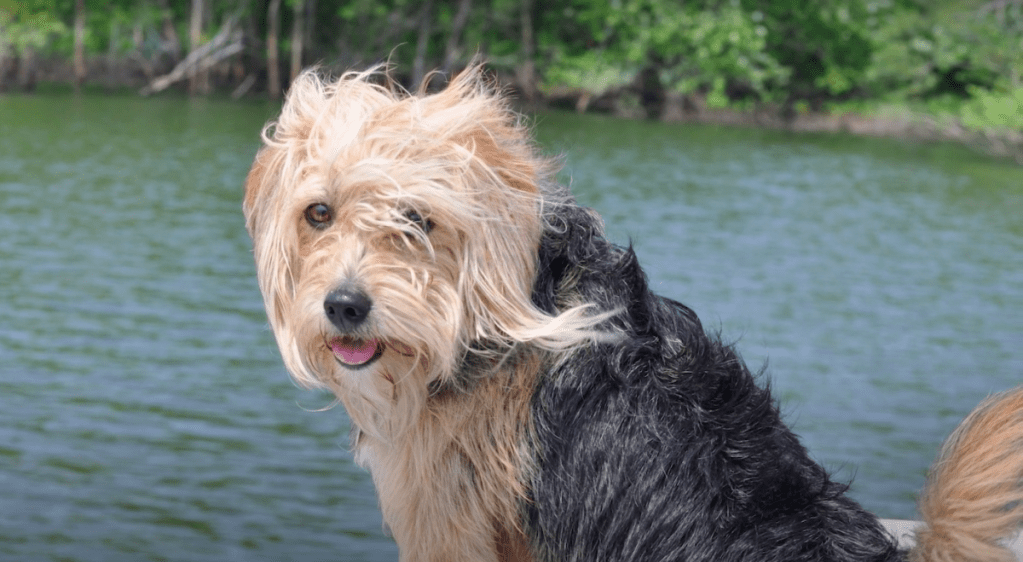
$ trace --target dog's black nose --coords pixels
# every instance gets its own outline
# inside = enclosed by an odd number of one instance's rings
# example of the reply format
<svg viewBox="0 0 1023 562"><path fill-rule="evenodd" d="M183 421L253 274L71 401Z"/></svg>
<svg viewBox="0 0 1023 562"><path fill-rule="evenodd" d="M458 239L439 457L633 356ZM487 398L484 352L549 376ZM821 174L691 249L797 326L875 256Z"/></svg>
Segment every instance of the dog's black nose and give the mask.
<svg viewBox="0 0 1023 562"><path fill-rule="evenodd" d="M329 320L342 332L349 332L355 330L367 317L372 306L372 301L366 293L358 289L348 286L343 286L327 294L324 303L324 310Z"/></svg>

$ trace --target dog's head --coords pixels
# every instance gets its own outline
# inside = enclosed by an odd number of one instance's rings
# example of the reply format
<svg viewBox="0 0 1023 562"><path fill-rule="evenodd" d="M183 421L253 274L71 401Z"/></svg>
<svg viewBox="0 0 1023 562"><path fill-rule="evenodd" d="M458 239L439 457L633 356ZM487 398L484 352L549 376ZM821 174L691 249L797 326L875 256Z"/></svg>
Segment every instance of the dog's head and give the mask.
<svg viewBox="0 0 1023 562"><path fill-rule="evenodd" d="M541 184L554 172L549 162L538 156L520 119L486 83L478 68L471 68L438 93L413 95L374 81L382 77L374 72L348 73L333 82L307 71L292 85L279 118L264 129L264 143L247 178L244 208L267 312L287 368L301 384L331 386L362 429L410 422L426 399L429 385L453 383L470 349L507 349L526 342L550 349L568 348L592 336L592 322L579 306L550 317L530 302L539 242L543 232ZM396 418L393 405L400 400L408 401Z"/></svg>

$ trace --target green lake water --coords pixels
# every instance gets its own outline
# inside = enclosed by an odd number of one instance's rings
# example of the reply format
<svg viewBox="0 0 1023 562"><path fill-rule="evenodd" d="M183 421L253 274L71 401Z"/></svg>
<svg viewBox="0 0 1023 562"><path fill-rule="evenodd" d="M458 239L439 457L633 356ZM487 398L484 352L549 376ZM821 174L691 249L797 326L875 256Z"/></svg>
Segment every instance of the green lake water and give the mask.
<svg viewBox="0 0 1023 562"><path fill-rule="evenodd" d="M0 96L0 560L139 561L396 560L398 550L383 532L371 481L347 453L347 417L327 395L296 389L283 369L264 316L240 209L241 187L263 124L275 111L270 105L201 100ZM788 419L817 459L853 483L853 496L883 517L911 518L926 469L947 432L986 394L1023 383L1023 169L950 146L918 146L892 141L637 122L553 113L536 118L537 135L550 152L564 154L565 175L580 200L603 213L611 238L634 244L656 291L694 307L708 327L720 330L755 367L768 362L768 373Z"/></svg>

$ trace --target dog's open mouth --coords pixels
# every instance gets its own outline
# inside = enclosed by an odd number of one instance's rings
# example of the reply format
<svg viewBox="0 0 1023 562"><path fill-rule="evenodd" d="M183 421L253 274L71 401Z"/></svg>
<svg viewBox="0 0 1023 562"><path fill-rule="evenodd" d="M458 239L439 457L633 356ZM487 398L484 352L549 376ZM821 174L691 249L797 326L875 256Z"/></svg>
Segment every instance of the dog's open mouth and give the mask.
<svg viewBox="0 0 1023 562"><path fill-rule="evenodd" d="M337 337L328 341L328 346L332 351L336 359L345 366L351 368L360 368L368 366L383 354L385 346L382 342L376 339L366 340L348 337Z"/></svg>

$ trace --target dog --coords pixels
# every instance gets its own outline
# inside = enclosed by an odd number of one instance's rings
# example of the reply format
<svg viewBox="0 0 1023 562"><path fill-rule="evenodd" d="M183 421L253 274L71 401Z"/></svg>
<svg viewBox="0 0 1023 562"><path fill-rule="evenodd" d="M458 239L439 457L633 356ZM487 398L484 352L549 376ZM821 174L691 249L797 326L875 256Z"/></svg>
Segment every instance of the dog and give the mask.
<svg viewBox="0 0 1023 562"><path fill-rule="evenodd" d="M354 458L372 474L384 519L406 562L705 561L1001 561L1013 558L999 543L1023 522L1023 387L991 398L970 415L948 440L931 472L920 506L927 525L909 554L814 461L784 421L763 377L749 370L734 348L706 330L690 307L652 293L633 250L607 241L599 214L576 203L568 189L554 181L557 161L541 156L521 118L477 63L436 93L403 91L380 68L329 78L308 70L291 85L280 116L262 131L263 144L246 179L243 208L267 315L286 367L300 384L333 390L351 417Z"/></svg>

